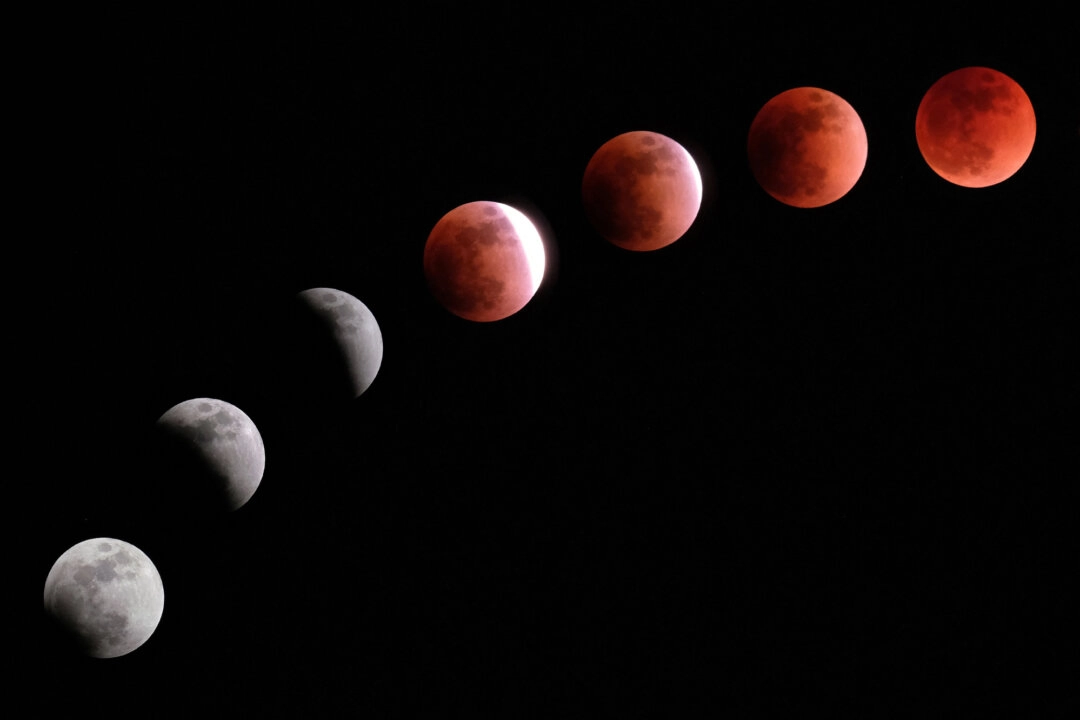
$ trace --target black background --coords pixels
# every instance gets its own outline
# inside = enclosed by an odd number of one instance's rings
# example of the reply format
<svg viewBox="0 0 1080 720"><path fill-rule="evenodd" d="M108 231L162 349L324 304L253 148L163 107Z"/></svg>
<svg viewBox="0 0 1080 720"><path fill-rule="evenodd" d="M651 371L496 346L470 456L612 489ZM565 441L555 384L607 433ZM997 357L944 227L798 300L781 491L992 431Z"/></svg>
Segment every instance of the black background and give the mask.
<svg viewBox="0 0 1080 720"><path fill-rule="evenodd" d="M1075 400L1076 177L1080 155L1080 69L1064 17L1027 18L806 11L610 7L585 11L509 5L499 11L412 7L379 10L159 9L51 18L35 33L25 117L31 165L17 202L33 215L30 264L13 264L19 388L31 413L17 440L14 484L34 490L24 535L28 568L18 582L26 670L41 708L116 707L412 715L421 711L600 716L616 708L759 718L819 706L866 717L913 713L1060 717L1073 647L1061 634L1076 556L1066 552L1066 517L1075 510L1075 435L1064 431ZM429 229L454 206L479 199L511 203L535 219L547 242L549 271L537 296L519 313L498 323L470 324L439 307L425 287L420 260ZM129 540L154 559L167 589L164 617L150 641L129 656L99 661L72 655L50 633L39 595L51 563L72 544L97 535ZM697 222L679 242L654 253L627 253L597 238L580 208L580 178L592 152L613 135L645 128L679 140L699 162L706 192ZM763 193L746 167L745 137L754 114L773 95L804 84L829 89L853 104L866 126L870 151L862 179L845 198L817 210L790 209ZM1039 131L1030 160L1008 181L982 190L951 186L927 168L914 141L914 114L924 91L945 72L971 65L992 66L1021 83L1034 104ZM146 435L163 411L189 397L218 397L244 409L267 443L267 473L253 500L230 516L149 515L140 501L157 476ZM386 340L376 383L356 401L321 396L287 318L294 293L320 285L350 292L373 310Z"/></svg>

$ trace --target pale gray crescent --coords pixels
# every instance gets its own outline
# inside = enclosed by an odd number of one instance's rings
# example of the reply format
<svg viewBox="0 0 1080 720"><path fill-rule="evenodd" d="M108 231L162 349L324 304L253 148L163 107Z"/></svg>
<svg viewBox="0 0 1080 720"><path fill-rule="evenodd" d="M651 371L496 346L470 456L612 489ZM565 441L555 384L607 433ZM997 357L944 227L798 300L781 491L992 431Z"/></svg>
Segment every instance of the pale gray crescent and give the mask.
<svg viewBox="0 0 1080 720"><path fill-rule="evenodd" d="M365 304L350 294L337 289L318 287L300 292L297 297L310 310L323 321L324 326L328 328L342 357L354 397L360 396L371 386L380 369L383 355L383 336L375 317Z"/></svg>
<svg viewBox="0 0 1080 720"><path fill-rule="evenodd" d="M167 449L177 455L166 460L189 460L188 467L193 476L178 480L206 486L199 488L189 488L185 494L192 496L214 497L229 510L235 510L249 501L261 483L265 468L265 449L262 437L254 422L239 408L222 400L210 398L196 398L181 402L169 409L158 419L157 425L175 442Z"/></svg>

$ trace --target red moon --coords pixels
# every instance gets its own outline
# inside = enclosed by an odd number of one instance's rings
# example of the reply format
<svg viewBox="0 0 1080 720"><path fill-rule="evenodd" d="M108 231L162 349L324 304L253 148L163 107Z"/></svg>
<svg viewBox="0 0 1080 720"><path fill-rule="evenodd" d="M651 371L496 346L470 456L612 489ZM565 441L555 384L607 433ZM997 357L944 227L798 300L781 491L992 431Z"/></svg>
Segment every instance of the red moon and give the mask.
<svg viewBox="0 0 1080 720"><path fill-rule="evenodd" d="M677 142L661 134L645 131L634 131L619 135L603 144L592 157L585 170L582 186L583 205L588 218L600 235L613 244L628 250L647 251L667 246L682 237L696 218L702 200L702 181L697 165L690 154Z"/></svg>
<svg viewBox="0 0 1080 720"><path fill-rule="evenodd" d="M951 72L934 83L922 99L916 115L916 137L919 148L928 165L945 180L964 187L984 187L1002 182L1013 175L1025 163L1034 145L1036 124L1033 106L1021 86L1003 73L984 67L968 67Z"/></svg>
<svg viewBox="0 0 1080 720"><path fill-rule="evenodd" d="M788 90L772 98L759 110L750 127L748 142L749 164L754 177L764 190L780 202L799 208L815 208L834 202L849 192L859 179L864 169L867 156L867 137L862 121L850 104L834 93L814 87L801 87Z"/></svg>
<svg viewBox="0 0 1080 720"><path fill-rule="evenodd" d="M516 313L528 303L540 285L545 270L545 255L543 242L535 226L523 213L507 205L495 202L477 201L458 206L442 217L430 233L424 251L424 271L430 290L438 302L455 315L475 322L488 322L502 319Z"/></svg>

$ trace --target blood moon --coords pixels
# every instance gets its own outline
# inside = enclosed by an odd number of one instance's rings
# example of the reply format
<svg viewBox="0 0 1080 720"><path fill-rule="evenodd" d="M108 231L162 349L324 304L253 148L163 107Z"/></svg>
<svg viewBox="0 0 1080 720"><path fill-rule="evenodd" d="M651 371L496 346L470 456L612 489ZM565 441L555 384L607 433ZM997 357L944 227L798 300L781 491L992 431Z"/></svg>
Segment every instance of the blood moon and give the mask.
<svg viewBox="0 0 1080 720"><path fill-rule="evenodd" d="M850 191L863 173L867 156L867 137L862 121L850 104L834 93L816 87L800 87L785 91L769 100L759 111L751 124L748 140L749 164L755 179L767 193L785 204L802 208L820 207L836 201Z"/></svg>
<svg viewBox="0 0 1080 720"><path fill-rule="evenodd" d="M1012 176L1026 161L1034 145L1036 126L1033 106L1021 86L1005 74L986 67L967 67L949 73L933 84L923 97L916 114L916 138L921 153L930 167L945 180L964 187L984 187L999 183Z"/></svg>
<svg viewBox="0 0 1080 720"><path fill-rule="evenodd" d="M520 210L498 202L476 201L458 206L442 217L431 231L424 250L423 265L427 283L436 300L455 315L475 322L488 322L503 319L519 311L531 300L542 281L545 269L545 252L543 242L534 224Z"/></svg>
<svg viewBox="0 0 1080 720"><path fill-rule="evenodd" d="M586 167L582 185L582 195L585 212L598 233L614 245L633 251L650 251L669 245L684 235L697 216L702 198L702 180L694 159L679 143L661 134L645 131L632 131L613 137L597 150Z"/></svg>

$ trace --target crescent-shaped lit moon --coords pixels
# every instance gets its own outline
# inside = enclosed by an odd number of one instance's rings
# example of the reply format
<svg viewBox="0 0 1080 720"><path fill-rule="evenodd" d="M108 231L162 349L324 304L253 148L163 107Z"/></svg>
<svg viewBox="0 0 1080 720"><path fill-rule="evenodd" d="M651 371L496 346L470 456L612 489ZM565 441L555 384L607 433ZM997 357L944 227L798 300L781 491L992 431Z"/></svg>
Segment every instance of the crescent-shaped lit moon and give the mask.
<svg viewBox="0 0 1080 720"><path fill-rule="evenodd" d="M379 373L383 359L384 343L381 329L374 315L366 305L351 294L333 288L320 287L303 290L297 296L302 305L315 315L329 331L344 363L346 373L354 397L358 397L368 390Z"/></svg>
<svg viewBox="0 0 1080 720"><path fill-rule="evenodd" d="M236 406L215 398L195 398L175 404L158 419L157 426L170 442L163 448L169 455L164 461L174 466L184 466L190 477L178 477L176 481L189 483L196 487L180 488L175 495L193 499L204 498L207 504L216 504L228 510L235 510L247 503L259 487L265 468L265 450L262 436L251 418Z"/></svg>
<svg viewBox="0 0 1080 720"><path fill-rule="evenodd" d="M460 205L443 216L433 228L426 243L423 258L423 269L429 287L436 300L456 316L476 322L488 322L503 319L519 311L532 299L544 277L546 258L543 241L534 223L519 210L506 204L488 201L477 201Z"/></svg>

